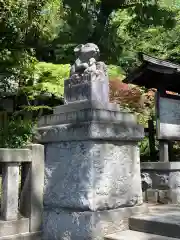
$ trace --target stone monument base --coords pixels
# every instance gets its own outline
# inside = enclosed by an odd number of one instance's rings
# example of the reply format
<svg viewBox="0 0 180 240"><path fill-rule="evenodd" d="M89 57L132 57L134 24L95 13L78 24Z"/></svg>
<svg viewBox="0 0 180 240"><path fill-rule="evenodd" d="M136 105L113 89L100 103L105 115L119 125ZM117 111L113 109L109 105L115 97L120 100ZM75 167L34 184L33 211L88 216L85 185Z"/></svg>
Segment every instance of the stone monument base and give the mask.
<svg viewBox="0 0 180 240"><path fill-rule="evenodd" d="M114 232L128 229L128 218L135 214L139 214L148 212L147 205L143 204L145 205L130 207L121 208L110 210L98 211L92 212L94 211L78 211L70 209L60 208L52 210L45 209L44 214L44 219L47 221L44 221L44 240L56 239L69 240L100 240L104 239L104 236Z"/></svg>
<svg viewBox="0 0 180 240"><path fill-rule="evenodd" d="M112 110L94 106L78 106L78 104L73 104L80 109L75 110L71 108L66 112L60 113L60 107L56 114L42 119L39 123L39 131L41 143L45 144L45 174L44 205L45 209L44 216L44 240L102 240L105 235L116 231L123 230L128 228L128 218L134 214L144 212L141 184L140 169L140 158L138 145L138 141L142 139L143 135L143 128L136 123L136 120L131 113ZM68 124L64 124L64 119L69 117L71 115L71 120Z"/></svg>
<svg viewBox="0 0 180 240"><path fill-rule="evenodd" d="M180 162L143 162L145 163L141 163L141 172L144 173L148 174L147 176L151 179L152 185L149 189L144 189L144 201L149 202L156 202L164 204L180 204Z"/></svg>
<svg viewBox="0 0 180 240"><path fill-rule="evenodd" d="M96 58L99 54L98 47L93 44L79 45L75 50L77 59L71 70L70 79L64 81L64 97L65 105L54 108L53 114L42 118L38 121L39 142L45 145L45 177L44 200L45 211L44 216L44 240L102 240L106 234L109 234L115 231L126 229L128 225L128 219L133 213L142 212L144 208L141 206L143 202L140 172L140 157L138 143L144 136L144 131L143 127L137 124L137 120L133 113L123 111L116 103L109 103L109 87L108 76L105 64L102 62L96 62Z"/></svg>

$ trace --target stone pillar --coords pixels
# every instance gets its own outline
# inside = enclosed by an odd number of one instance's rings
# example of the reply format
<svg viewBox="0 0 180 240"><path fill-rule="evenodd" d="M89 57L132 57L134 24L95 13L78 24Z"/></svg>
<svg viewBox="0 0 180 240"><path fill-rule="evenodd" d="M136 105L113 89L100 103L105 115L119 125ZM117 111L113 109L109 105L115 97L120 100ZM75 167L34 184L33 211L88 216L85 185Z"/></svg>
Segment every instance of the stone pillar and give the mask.
<svg viewBox="0 0 180 240"><path fill-rule="evenodd" d="M169 162L169 146L168 141L164 141L160 140L159 143L159 161L162 162Z"/></svg>
<svg viewBox="0 0 180 240"><path fill-rule="evenodd" d="M109 233L127 228L127 218L136 212L145 210L142 206L143 201L142 196L140 170L140 157L138 145L138 141L142 139L143 135L143 128L136 123L136 118L132 113L120 111L119 105L108 103L108 96L106 93L103 101L98 101L97 97L97 92L91 89L95 89L96 80L90 74L88 78L86 76L86 88L84 88L84 76L81 76L78 82L73 79L69 79L65 89L66 100L66 105L55 107L53 115L44 117L39 122L40 142L45 145L45 181L44 204L44 240L66 239L70 240L101 239ZM99 99L103 99L104 89L108 89L108 82L106 78L102 78L101 81L103 88L99 88ZM85 91L82 98L77 93ZM70 86L77 91L71 91Z"/></svg>
<svg viewBox="0 0 180 240"><path fill-rule="evenodd" d="M19 164L17 163L6 163L4 167L3 166L2 183L2 197L1 201L2 215L3 216L5 220L17 220L18 216L18 203L19 183Z"/></svg>
<svg viewBox="0 0 180 240"><path fill-rule="evenodd" d="M38 144L33 144L28 146L28 147L31 151L31 156L32 160L29 164L29 162L24 162L22 165L22 171L21 175L22 179L22 184L20 203L20 209L23 216L29 218L29 231L32 232L37 232L42 231L42 226L43 204L43 199L44 177L44 148L42 145Z"/></svg>

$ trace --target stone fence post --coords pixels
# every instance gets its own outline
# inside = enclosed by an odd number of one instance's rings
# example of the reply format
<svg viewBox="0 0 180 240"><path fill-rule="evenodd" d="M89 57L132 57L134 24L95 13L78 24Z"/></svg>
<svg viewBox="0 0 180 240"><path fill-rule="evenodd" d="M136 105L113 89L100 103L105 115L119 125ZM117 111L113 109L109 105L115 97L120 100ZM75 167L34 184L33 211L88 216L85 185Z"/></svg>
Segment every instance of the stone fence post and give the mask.
<svg viewBox="0 0 180 240"><path fill-rule="evenodd" d="M42 227L43 205L44 172L44 149L43 145L33 144L28 147L21 149L0 148L0 161L2 168L2 187L1 210L0 238L6 239L11 239L11 238L40 240L42 236Z"/></svg>
<svg viewBox="0 0 180 240"><path fill-rule="evenodd" d="M44 149L43 145L37 144L33 144L28 147L30 149L32 162L28 163L29 162L22 164L22 182L21 197L20 201L21 205L20 206L20 210L23 215L24 216L30 219L30 224L29 231L31 232L35 232L42 231L43 206L43 201L44 179Z"/></svg>

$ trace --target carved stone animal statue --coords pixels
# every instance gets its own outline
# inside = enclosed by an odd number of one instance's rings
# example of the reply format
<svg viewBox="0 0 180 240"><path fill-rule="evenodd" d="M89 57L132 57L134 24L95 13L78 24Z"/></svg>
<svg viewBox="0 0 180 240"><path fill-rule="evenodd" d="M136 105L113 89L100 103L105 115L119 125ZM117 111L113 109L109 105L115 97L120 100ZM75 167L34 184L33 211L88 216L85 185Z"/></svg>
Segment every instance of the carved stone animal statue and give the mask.
<svg viewBox="0 0 180 240"><path fill-rule="evenodd" d="M88 43L84 45L82 44L77 46L74 50L76 57L77 57L75 63L71 66L70 75L70 76L77 75L90 72L95 72L97 69L96 63L99 57L100 53L98 46L92 43Z"/></svg>

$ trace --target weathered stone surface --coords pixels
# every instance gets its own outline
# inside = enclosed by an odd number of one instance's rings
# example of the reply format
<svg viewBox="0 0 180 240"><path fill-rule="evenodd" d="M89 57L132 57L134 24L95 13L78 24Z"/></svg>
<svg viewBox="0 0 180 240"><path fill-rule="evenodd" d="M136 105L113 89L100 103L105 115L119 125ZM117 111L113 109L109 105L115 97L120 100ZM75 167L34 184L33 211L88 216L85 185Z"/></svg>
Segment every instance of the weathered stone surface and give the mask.
<svg viewBox="0 0 180 240"><path fill-rule="evenodd" d="M104 62L97 62L99 55L99 50L98 46L92 43L88 43L84 45L80 43L74 50L76 57L75 63L71 67L70 74L70 78L64 82L64 98L65 104L72 102L84 100L96 100L100 102L109 102L109 85L107 72L107 68Z"/></svg>
<svg viewBox="0 0 180 240"><path fill-rule="evenodd" d="M146 191L147 197L147 201L150 203L157 203L158 201L158 191L153 189L149 189Z"/></svg>
<svg viewBox="0 0 180 240"><path fill-rule="evenodd" d="M159 190L158 193L158 202L164 204L168 204L170 202L169 199L169 190Z"/></svg>
<svg viewBox="0 0 180 240"><path fill-rule="evenodd" d="M66 209L54 209L49 211L45 209L44 216L44 240L60 240L58 239L67 240L103 240L105 235L117 231L128 229L128 218L134 214L143 213L147 212L147 207L142 205L142 206L131 207L127 208L121 208L112 210L96 212L77 212Z"/></svg>
<svg viewBox="0 0 180 240"><path fill-rule="evenodd" d="M6 163L4 167L3 165L2 184L2 197L1 202L2 216L3 216L5 220L16 220L18 216L18 203L19 183L19 164L17 163Z"/></svg>
<svg viewBox="0 0 180 240"><path fill-rule="evenodd" d="M75 62L74 63L71 67L70 72L70 76L79 75L80 75L86 72L96 72L96 64L98 59L100 55L100 51L97 45L93 43L87 43L85 44L79 44L79 45L75 47L74 51L76 58Z"/></svg>
<svg viewBox="0 0 180 240"><path fill-rule="evenodd" d="M142 195L143 193L143 202L146 203L147 201L147 192L145 191L143 191Z"/></svg>
<svg viewBox="0 0 180 240"><path fill-rule="evenodd" d="M85 100L85 101L74 102L67 104L54 107L53 111L54 115L60 114L63 113L67 113L71 112L80 111L86 109L90 109L95 110L99 109L100 110L119 111L121 111L124 113L131 114L133 114L124 110L125 111L123 111L122 110L118 104L114 103L109 103L94 101L89 101Z"/></svg>
<svg viewBox="0 0 180 240"><path fill-rule="evenodd" d="M74 240L102 239L106 233L121 228L125 225L119 222L123 219L123 206L128 209L132 206L143 205L140 172L140 167L139 150L137 142L144 137L144 129L138 125L135 118L131 113L123 112L117 104L109 103L109 86L106 68L104 62L96 62L95 54L97 48L93 44L79 45L76 50L77 58L71 69L70 79L65 81L65 106L54 108L54 115L42 119L39 123L39 142L45 143L45 187L44 204L46 208L44 216L44 239L59 240L59 239Z"/></svg>
<svg viewBox="0 0 180 240"><path fill-rule="evenodd" d="M162 162L168 162L170 161L169 156L169 145L168 141L160 140L159 141L159 161Z"/></svg>
<svg viewBox="0 0 180 240"><path fill-rule="evenodd" d="M105 240L179 240L176 238L172 238L164 236L156 235L157 234L152 234L141 232L129 230L125 230L127 231L117 232L113 234L111 234L107 236L105 236Z"/></svg>
<svg viewBox="0 0 180 240"><path fill-rule="evenodd" d="M179 239L180 237L180 217L179 206L165 205L160 205L163 207L155 206L151 211L151 207L149 207L149 213L134 216L130 217L129 222L130 229L135 231L146 232L159 235L177 238Z"/></svg>
<svg viewBox="0 0 180 240"><path fill-rule="evenodd" d="M40 232L37 232L33 233L26 233L13 235L9 235L5 237L0 237L0 240L42 240L42 233Z"/></svg>
<svg viewBox="0 0 180 240"><path fill-rule="evenodd" d="M107 108L108 109L97 109L85 108L78 111L73 110L68 112L50 115L45 116L40 119L38 123L38 127L48 126L51 125L56 125L63 124L80 122L95 121L99 121L114 122L118 123L121 122L132 123L136 124L136 118L133 113L117 111L112 111Z"/></svg>
<svg viewBox="0 0 180 240"><path fill-rule="evenodd" d="M158 190L159 198L158 202L165 202L163 203L169 202L175 204L180 204L180 162L175 162L163 163L158 162L156 163L142 163L141 166L141 172L144 174L148 174L148 175L152 181L152 188L150 189Z"/></svg>
<svg viewBox="0 0 180 240"><path fill-rule="evenodd" d="M142 194L140 176L140 170L139 151L136 144L130 144L123 142L85 141L71 141L73 142L68 142L53 144L48 144L46 147L45 182L45 191L44 202L46 206L75 208L85 210L110 209L125 206L132 206L142 204Z"/></svg>
<svg viewBox="0 0 180 240"><path fill-rule="evenodd" d="M180 170L180 162L142 162L141 164L141 168L143 171L147 170L151 170L156 171L154 170L166 171L170 171L174 170L175 171Z"/></svg>
<svg viewBox="0 0 180 240"><path fill-rule="evenodd" d="M107 76L103 75L99 75L99 76L95 73L91 73L79 76L75 78L71 78L64 81L64 94L65 104L77 101L88 100L92 101L93 100L101 102L101 101L105 102L109 102L109 85Z"/></svg>
<svg viewBox="0 0 180 240"><path fill-rule="evenodd" d="M10 235L11 235L11 237L15 235L21 234L29 232L29 219L27 218L20 218L17 220L5 221L1 219L0 220L0 240Z"/></svg>
<svg viewBox="0 0 180 240"><path fill-rule="evenodd" d="M14 163L12 162L16 163L27 162L31 162L31 154L29 149L14 149L4 148L0 148L0 162L6 163L9 162Z"/></svg>
<svg viewBox="0 0 180 240"><path fill-rule="evenodd" d="M31 164L26 163L22 165L22 176L24 179L22 186L20 202L20 209L23 216L28 217L30 220L29 228L30 232L37 232L42 230L42 223L43 205L43 201L44 179L44 146L43 146L39 144L33 144L28 146L31 151L32 160Z"/></svg>
<svg viewBox="0 0 180 240"><path fill-rule="evenodd" d="M81 140L92 140L90 139L99 140L109 140L132 141L138 141L142 139L144 135L144 130L142 126L131 123L122 122L122 123L101 122L97 122L93 121L94 122L88 122L72 124L67 124L57 125L39 128L39 142L43 143L52 142L68 141Z"/></svg>
<svg viewBox="0 0 180 240"><path fill-rule="evenodd" d="M180 171L178 172L171 172L169 175L169 182L168 182L171 202L175 204L180 204Z"/></svg>

